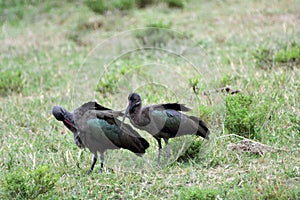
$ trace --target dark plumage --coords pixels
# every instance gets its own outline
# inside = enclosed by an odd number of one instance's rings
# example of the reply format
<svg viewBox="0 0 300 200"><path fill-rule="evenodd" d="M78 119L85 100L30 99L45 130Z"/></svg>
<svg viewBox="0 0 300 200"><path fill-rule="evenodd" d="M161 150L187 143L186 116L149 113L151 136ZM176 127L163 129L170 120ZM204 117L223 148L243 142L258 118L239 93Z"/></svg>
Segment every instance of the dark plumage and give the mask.
<svg viewBox="0 0 300 200"><path fill-rule="evenodd" d="M161 143L161 139L165 140L166 145L166 149L167 159L169 156L169 151L168 142L169 138L177 137L183 135L195 134L209 140L209 130L204 122L200 118L193 116L189 116L182 113L179 111L187 111L191 110L183 104L172 103L164 104L151 105L142 107L142 103L141 98L137 93L131 93L128 97L128 106L122 121L123 123L128 113L130 121L136 128L147 131L149 133L157 140L159 149L158 158L158 162L160 162L160 154L162 147Z"/></svg>
<svg viewBox="0 0 300 200"><path fill-rule="evenodd" d="M103 167L104 157L104 152L108 149L117 149L122 148L127 149L140 156L145 153L145 150L149 147L149 143L136 132L130 125L126 124L120 129L121 121L116 118L123 115L120 111L114 111L104 107L95 102L88 102L76 109L72 115L74 120L70 122L70 126L74 128L78 137L82 143L84 147L87 147L94 155L93 161L90 169L88 173L92 172L98 158L97 153L100 152L101 156L101 171ZM61 119L66 117L66 112L64 108L63 110L57 108L53 108L55 111L55 116L58 120L62 121ZM70 117L69 113L67 117Z"/></svg>
<svg viewBox="0 0 300 200"><path fill-rule="evenodd" d="M58 121L62 121L65 126L74 134L74 140L76 145L80 148L84 148L84 146L80 138L79 138L77 129L75 125L74 118L74 114L68 111L64 108L59 106L54 106L52 110L52 113L54 116Z"/></svg>

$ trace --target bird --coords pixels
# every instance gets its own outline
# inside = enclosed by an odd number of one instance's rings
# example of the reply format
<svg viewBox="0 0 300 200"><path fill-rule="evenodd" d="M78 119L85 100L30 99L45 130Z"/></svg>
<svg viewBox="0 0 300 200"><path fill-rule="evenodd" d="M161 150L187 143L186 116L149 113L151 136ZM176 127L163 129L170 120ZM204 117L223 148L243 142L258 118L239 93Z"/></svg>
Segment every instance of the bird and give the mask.
<svg viewBox="0 0 300 200"><path fill-rule="evenodd" d="M198 117L185 115L181 112L186 112L192 110L184 105L186 104L171 103L151 105L146 106L142 107L142 101L140 95L134 92L129 94L128 99L128 105L125 112L122 122L123 124L127 116L130 120L131 124L138 129L147 131L149 133L157 140L158 144L158 156L157 163L160 163L161 150L162 148L161 139L163 139L165 143L166 147L166 151L167 161L169 158L169 147L168 140L171 138L178 137L183 135L187 135L194 134L202 137L208 140L210 131L205 123Z"/></svg>
<svg viewBox="0 0 300 200"><path fill-rule="evenodd" d="M104 154L106 150L111 149L117 149L122 148L127 149L132 152L139 156L141 156L145 153L147 148L149 147L149 143L136 132L130 125L126 124L123 125L122 130L120 127L121 121L116 118L123 115L123 113L119 111L114 111L100 105L94 101L89 102L85 103L73 111L73 122L70 118L70 115L65 114L71 112L65 112L59 116L66 117L62 120L65 122L76 131L76 134L82 143L83 146L89 149L92 154L94 155L93 159L92 164L88 172L89 175L93 170L96 163L98 159L98 152L100 152L100 161L101 163L100 172L102 172L104 165Z"/></svg>
<svg viewBox="0 0 300 200"><path fill-rule="evenodd" d="M53 116L59 121L62 121L65 126L73 133L74 137L74 141L76 145L80 148L84 148L84 146L80 138L79 138L77 129L75 125L74 119L74 115L73 113L68 111L64 108L60 106L53 106L52 111Z"/></svg>

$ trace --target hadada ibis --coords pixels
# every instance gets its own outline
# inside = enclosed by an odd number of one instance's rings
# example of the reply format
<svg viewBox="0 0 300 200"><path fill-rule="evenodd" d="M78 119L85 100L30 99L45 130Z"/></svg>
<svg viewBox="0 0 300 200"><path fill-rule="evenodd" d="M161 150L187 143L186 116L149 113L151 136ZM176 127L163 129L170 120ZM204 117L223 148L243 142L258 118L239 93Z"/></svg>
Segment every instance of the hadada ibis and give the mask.
<svg viewBox="0 0 300 200"><path fill-rule="evenodd" d="M126 124L123 125L122 130L120 127L121 121L116 118L123 115L121 112L111 110L100 105L96 102L87 102L75 110L74 111L73 116L74 121L70 122L70 126L77 130L77 134L83 145L89 149L94 155L93 161L88 173L91 173L93 170L98 158L98 152L100 152L101 158L100 156L101 165L100 172L102 172L104 160L104 152L109 149L117 149L122 148L127 149L139 156L145 153L145 150L149 147L149 143L136 132L130 125Z"/></svg>
<svg viewBox="0 0 300 200"><path fill-rule="evenodd" d="M76 145L80 148L84 148L84 146L80 138L79 138L77 129L75 125L74 118L74 114L68 111L64 108L60 106L54 106L52 109L52 113L54 116L58 121L62 121L65 126L74 134L74 140Z"/></svg>
<svg viewBox="0 0 300 200"><path fill-rule="evenodd" d="M131 93L128 97L128 106L123 117L122 124L127 116L128 116L133 126L139 129L144 130L151 134L158 142L158 163L160 162L160 158L162 146L161 143L161 139L163 139L166 145L166 155L168 160L170 154L168 142L169 138L179 137L178 136L194 134L202 137L209 140L209 134L210 132L207 126L200 118L193 116L189 116L182 113L179 111L185 112L191 110L184 105L185 104L172 103L152 105L142 107L142 103L140 95L136 93Z"/></svg>

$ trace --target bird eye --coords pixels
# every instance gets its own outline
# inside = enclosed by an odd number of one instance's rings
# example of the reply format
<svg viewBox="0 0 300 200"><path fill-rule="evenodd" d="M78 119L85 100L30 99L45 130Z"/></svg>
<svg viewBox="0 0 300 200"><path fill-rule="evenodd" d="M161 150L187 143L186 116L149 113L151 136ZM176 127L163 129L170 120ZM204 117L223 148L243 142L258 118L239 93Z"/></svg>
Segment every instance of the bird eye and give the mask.
<svg viewBox="0 0 300 200"><path fill-rule="evenodd" d="M130 96L129 100L133 101L136 100L134 96L132 96L134 95Z"/></svg>

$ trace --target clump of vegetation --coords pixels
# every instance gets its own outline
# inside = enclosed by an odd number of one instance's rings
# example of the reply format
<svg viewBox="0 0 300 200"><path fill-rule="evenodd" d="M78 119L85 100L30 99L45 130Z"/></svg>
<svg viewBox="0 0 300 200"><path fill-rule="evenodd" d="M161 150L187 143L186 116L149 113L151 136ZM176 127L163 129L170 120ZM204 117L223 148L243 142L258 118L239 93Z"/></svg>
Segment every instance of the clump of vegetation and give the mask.
<svg viewBox="0 0 300 200"><path fill-rule="evenodd" d="M173 32L173 31L170 30L171 26L171 23L166 23L162 21L160 21L153 23L148 23L150 24L146 25L147 28L141 30L137 30L135 33L135 36L142 45L147 46L156 47L160 47L165 46L172 38L173 40L175 36Z"/></svg>
<svg viewBox="0 0 300 200"><path fill-rule="evenodd" d="M7 198L12 199L10 198L32 199L36 198L40 195L47 193L53 189L59 177L56 173L50 171L50 167L41 165L34 170L28 173L28 172L17 170L13 172L6 175L5 180L3 187L6 193Z"/></svg>
<svg viewBox="0 0 300 200"><path fill-rule="evenodd" d="M196 116L199 116L209 127L209 122L211 122L212 118L212 112L213 114L212 108L204 105L200 105L199 108L199 115Z"/></svg>
<svg viewBox="0 0 300 200"><path fill-rule="evenodd" d="M297 199L297 197L299 197L300 190L292 187L292 188L288 186L288 185L278 181L274 180L271 184L262 183L261 185L247 183L243 184L243 187L238 187L234 186L233 185L234 189L228 192L228 188L224 191L222 188L223 193L225 197L233 197L236 199L243 199L246 197L252 199L277 199L275 200L284 199ZM251 175L251 182L255 182L257 178L257 175Z"/></svg>
<svg viewBox="0 0 300 200"><path fill-rule="evenodd" d="M145 8L145 7L154 3L156 1L154 0L136 0L136 3L137 7L141 8Z"/></svg>
<svg viewBox="0 0 300 200"><path fill-rule="evenodd" d="M181 190L180 195L180 199L183 200L194 200L198 199L205 200L214 200L217 198L219 191L215 189L209 188L205 188L191 187L189 188L185 188Z"/></svg>
<svg viewBox="0 0 300 200"><path fill-rule="evenodd" d="M300 42L299 44L295 43L290 44L292 45L286 46L276 52L274 56L275 62L282 63L291 63L300 64Z"/></svg>
<svg viewBox="0 0 300 200"><path fill-rule="evenodd" d="M256 105L252 97L242 94L238 94L234 95L227 96L225 100L226 114L224 125L228 133L240 135L247 138L257 139L260 140L261 138L260 131L259 131L265 118L265 116L267 109L267 105Z"/></svg>
<svg viewBox="0 0 300 200"><path fill-rule="evenodd" d="M112 5L114 9L121 10L129 10L134 8L135 6L135 0L114 0L113 3L113 5Z"/></svg>
<svg viewBox="0 0 300 200"><path fill-rule="evenodd" d="M166 0L167 3L170 8L183 8L184 6L184 1L182 0Z"/></svg>
<svg viewBox="0 0 300 200"><path fill-rule="evenodd" d="M23 18L26 11L24 10L24 6L27 5L34 5L38 2L34 0L29 0L27 1L0 1L0 22L1 24L7 20L11 21L15 21L19 20Z"/></svg>
<svg viewBox="0 0 300 200"><path fill-rule="evenodd" d="M200 151L203 146L203 139L201 139L198 137L194 139L192 143L184 153L184 154L181 155L178 159L179 162L185 162L189 160L190 159L194 159L198 157Z"/></svg>
<svg viewBox="0 0 300 200"><path fill-rule="evenodd" d="M135 0L137 7L142 8L144 8L149 5L154 5L152 4L158 3L160 2L165 3L167 4L169 8L183 8L185 3L185 0L159 0L161 1L155 0Z"/></svg>
<svg viewBox="0 0 300 200"><path fill-rule="evenodd" d="M96 91L97 91L103 94L111 93L115 93L117 89L116 86L118 80L120 75L117 70L112 70L111 73L105 74L105 75L101 77L96 87Z"/></svg>
<svg viewBox="0 0 300 200"><path fill-rule="evenodd" d="M19 70L15 70L17 71L7 71L1 72L0 79L0 95L8 95L14 92L18 93L22 92L24 86L24 82L22 74L23 73Z"/></svg>
<svg viewBox="0 0 300 200"><path fill-rule="evenodd" d="M114 0L110 1L96 0L85 0L84 2L90 9L96 13L102 14L110 10L130 10L136 8L144 8L149 5L157 4L162 2L167 4L169 8L183 8L184 6L185 1L181 0L165 0L161 1L151 0Z"/></svg>
<svg viewBox="0 0 300 200"><path fill-rule="evenodd" d="M272 49L264 47L260 47L255 51L252 54L255 60L257 66L258 66L264 69L269 69L277 65L282 66L292 66L299 65L300 63L300 44L295 42L292 42L292 43L288 45L284 45L277 49Z"/></svg>
<svg viewBox="0 0 300 200"><path fill-rule="evenodd" d="M199 88L201 85L201 80L202 76L198 75L194 77L189 79L188 82L189 80L189 87L192 88L192 89L195 94L199 94L200 88Z"/></svg>
<svg viewBox="0 0 300 200"><path fill-rule="evenodd" d="M96 13L103 14L108 11L113 10L128 10L133 9L136 5L136 0L114 0L110 1L96 0L85 0L84 2L92 11Z"/></svg>
<svg viewBox="0 0 300 200"><path fill-rule="evenodd" d="M84 2L93 12L102 14L106 11L107 11L108 8L107 5L105 5L103 0L85 0Z"/></svg>

